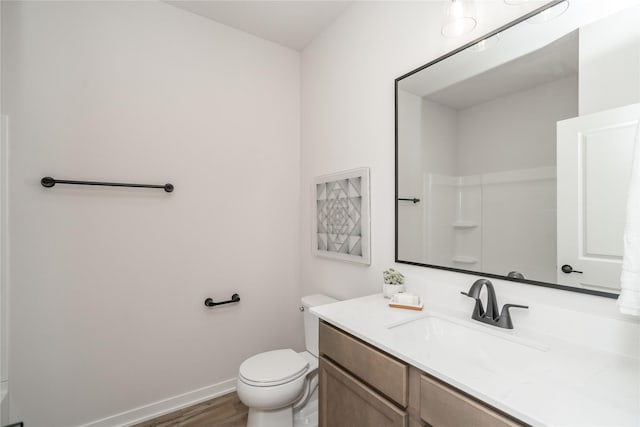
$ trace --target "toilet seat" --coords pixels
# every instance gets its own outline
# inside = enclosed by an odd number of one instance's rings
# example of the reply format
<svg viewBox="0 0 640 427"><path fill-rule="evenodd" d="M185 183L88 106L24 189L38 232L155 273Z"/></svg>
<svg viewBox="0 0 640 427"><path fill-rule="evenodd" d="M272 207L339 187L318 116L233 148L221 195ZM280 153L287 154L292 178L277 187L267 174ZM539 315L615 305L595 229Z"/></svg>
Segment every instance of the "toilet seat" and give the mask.
<svg viewBox="0 0 640 427"><path fill-rule="evenodd" d="M309 363L307 359L291 349L281 349L258 354L249 358L242 363L239 370L239 378L246 384L258 387L271 387L287 383L295 380L308 372Z"/></svg>

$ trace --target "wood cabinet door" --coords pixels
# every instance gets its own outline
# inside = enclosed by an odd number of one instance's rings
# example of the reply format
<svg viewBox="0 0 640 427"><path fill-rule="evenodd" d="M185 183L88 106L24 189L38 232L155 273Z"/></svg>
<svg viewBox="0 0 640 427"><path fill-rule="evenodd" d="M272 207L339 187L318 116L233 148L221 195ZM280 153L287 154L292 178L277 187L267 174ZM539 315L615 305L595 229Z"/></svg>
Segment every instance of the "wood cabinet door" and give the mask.
<svg viewBox="0 0 640 427"><path fill-rule="evenodd" d="M470 398L437 380L423 374L420 383L420 415L422 420L434 427L515 427L523 425L488 407Z"/></svg>
<svg viewBox="0 0 640 427"><path fill-rule="evenodd" d="M408 365L328 324L321 322L319 331L320 341L320 353L347 371L352 375L403 408L407 408L408 400Z"/></svg>
<svg viewBox="0 0 640 427"><path fill-rule="evenodd" d="M368 386L358 380L347 372L321 356L319 368L319 427L406 427L408 420L407 413L381 396Z"/></svg>

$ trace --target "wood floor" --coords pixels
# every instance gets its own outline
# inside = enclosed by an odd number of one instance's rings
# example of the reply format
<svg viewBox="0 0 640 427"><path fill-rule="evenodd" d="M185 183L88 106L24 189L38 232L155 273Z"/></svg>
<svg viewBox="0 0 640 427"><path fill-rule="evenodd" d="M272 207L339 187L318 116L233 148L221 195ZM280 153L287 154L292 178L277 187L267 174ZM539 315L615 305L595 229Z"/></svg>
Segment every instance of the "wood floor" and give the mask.
<svg viewBox="0 0 640 427"><path fill-rule="evenodd" d="M131 427L245 427L247 421L248 409L239 399L236 393L234 392L169 414L137 424Z"/></svg>

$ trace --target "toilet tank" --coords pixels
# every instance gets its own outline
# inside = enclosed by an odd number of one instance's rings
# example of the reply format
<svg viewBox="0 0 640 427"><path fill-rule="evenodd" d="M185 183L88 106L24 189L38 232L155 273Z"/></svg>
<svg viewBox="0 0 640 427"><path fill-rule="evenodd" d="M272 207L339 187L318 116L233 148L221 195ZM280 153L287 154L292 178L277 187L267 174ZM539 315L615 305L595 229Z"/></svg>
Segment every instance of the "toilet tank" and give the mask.
<svg viewBox="0 0 640 427"><path fill-rule="evenodd" d="M303 318L304 316L305 346L307 351L317 357L319 357L319 318L310 312L310 307L312 307L337 302L338 300L325 295L315 294L314 295L304 296L301 300L304 311Z"/></svg>

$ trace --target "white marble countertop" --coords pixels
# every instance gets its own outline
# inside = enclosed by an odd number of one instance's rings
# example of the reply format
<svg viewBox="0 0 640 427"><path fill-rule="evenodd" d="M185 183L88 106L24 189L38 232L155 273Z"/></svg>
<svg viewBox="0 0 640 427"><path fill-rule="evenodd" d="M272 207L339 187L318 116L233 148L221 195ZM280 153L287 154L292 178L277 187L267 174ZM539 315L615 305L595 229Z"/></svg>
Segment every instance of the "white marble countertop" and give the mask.
<svg viewBox="0 0 640 427"><path fill-rule="evenodd" d="M505 330L470 320L471 313L461 313L426 304L422 312L388 307L388 300L378 294L311 308L320 318L467 393L533 426L640 426L640 359L623 355L601 351L594 347L586 347L516 326L514 330ZM430 315L438 315L482 329L491 334L503 334L511 339L539 344L546 349L533 361L523 361L522 369L514 370L491 369L491 363L478 365L478 359L470 356L474 348L454 352L449 349L427 348L423 340L395 332L393 326ZM510 362L520 356L514 353Z"/></svg>

